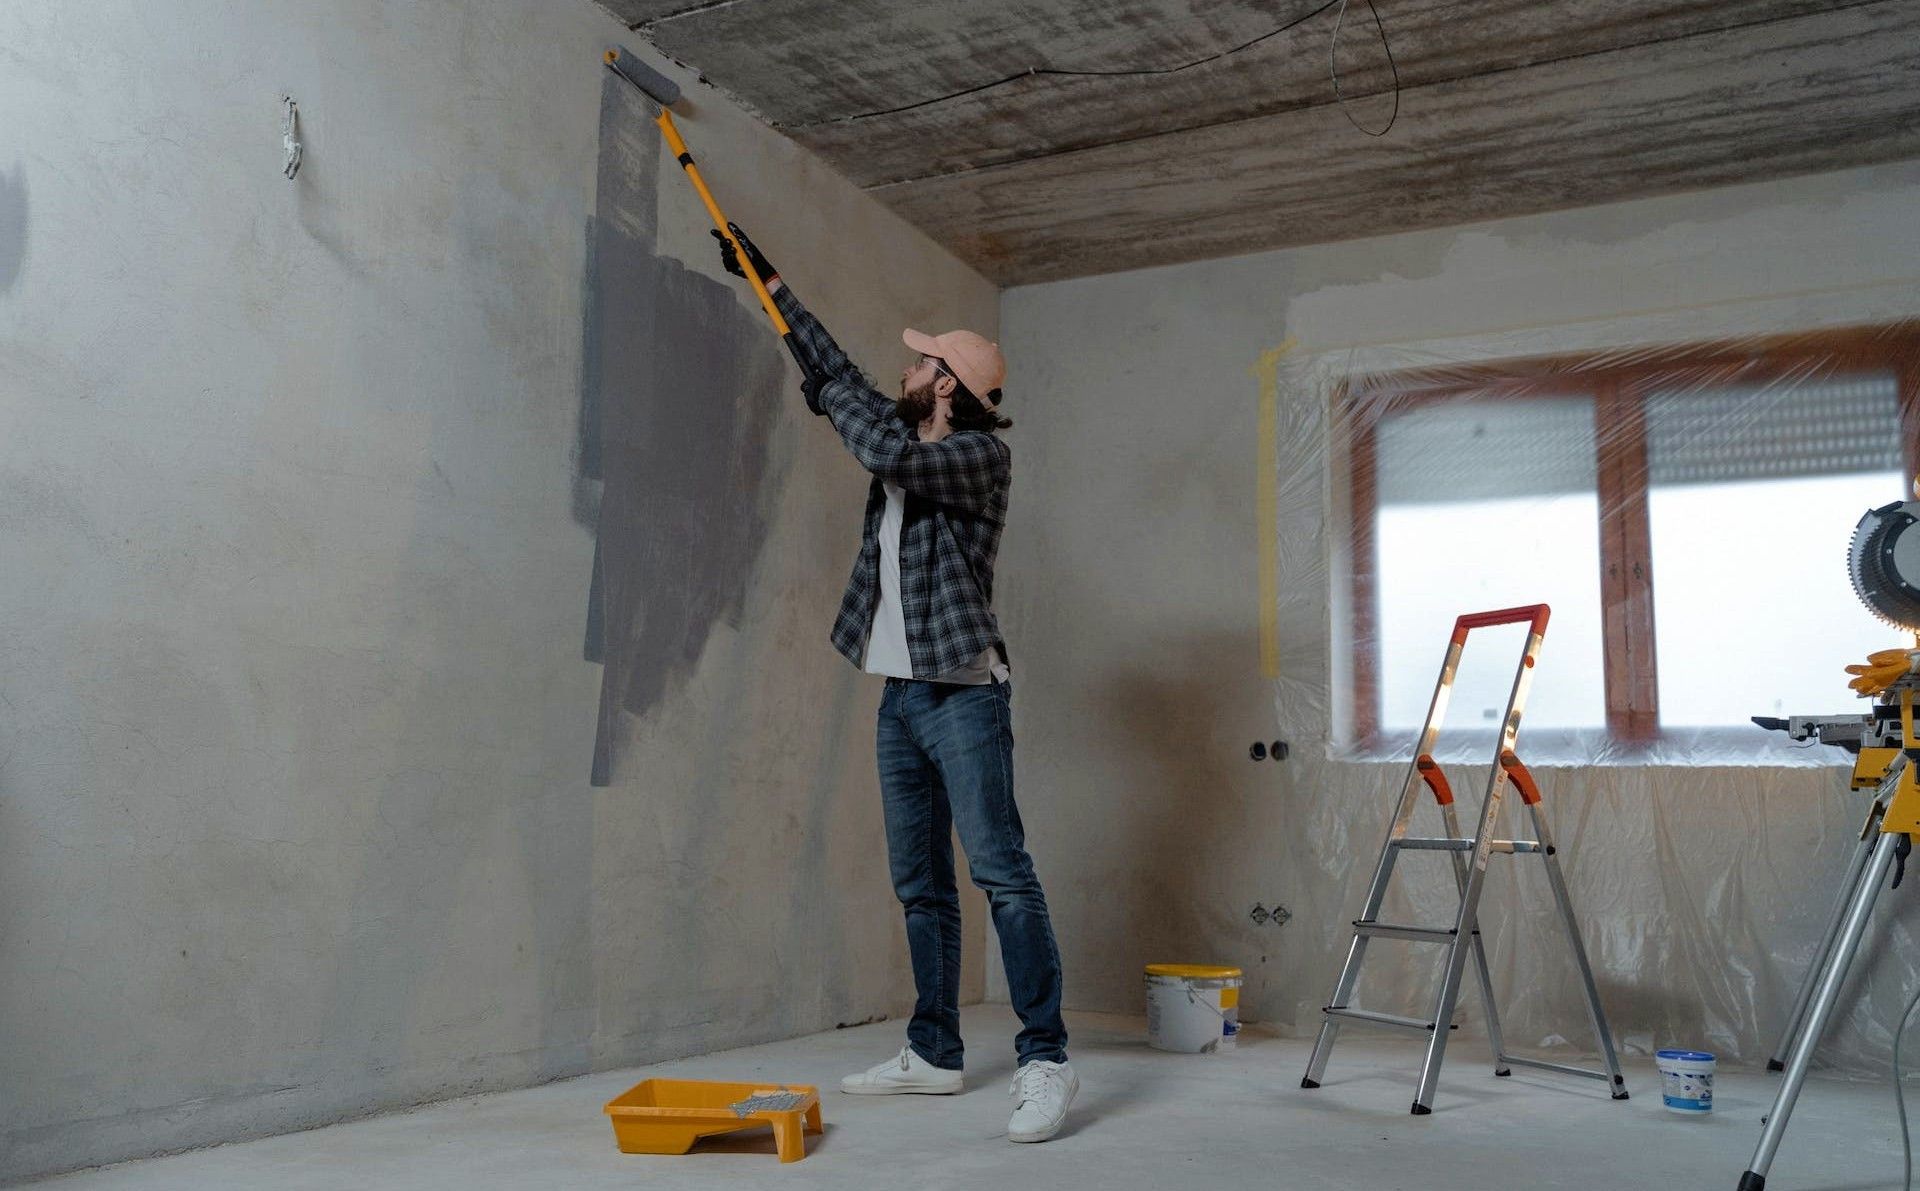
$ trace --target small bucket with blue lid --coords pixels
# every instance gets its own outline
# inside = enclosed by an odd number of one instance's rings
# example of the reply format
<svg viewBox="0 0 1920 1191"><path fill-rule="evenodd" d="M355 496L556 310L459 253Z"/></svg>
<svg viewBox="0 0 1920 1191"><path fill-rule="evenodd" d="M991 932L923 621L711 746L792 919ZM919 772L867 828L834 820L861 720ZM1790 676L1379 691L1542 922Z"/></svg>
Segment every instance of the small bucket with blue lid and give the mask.
<svg viewBox="0 0 1920 1191"><path fill-rule="evenodd" d="M1677 1113L1697 1115L1711 1112L1716 1057L1709 1052L1681 1049L1663 1049L1656 1052L1656 1064L1661 1076L1663 1099L1666 1108Z"/></svg>

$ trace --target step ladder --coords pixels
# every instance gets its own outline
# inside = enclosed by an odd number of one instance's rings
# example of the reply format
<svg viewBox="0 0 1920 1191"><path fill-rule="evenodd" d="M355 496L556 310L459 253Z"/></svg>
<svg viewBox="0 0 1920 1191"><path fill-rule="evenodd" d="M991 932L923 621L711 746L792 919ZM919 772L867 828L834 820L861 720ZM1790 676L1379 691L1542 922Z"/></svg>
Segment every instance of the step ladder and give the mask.
<svg viewBox="0 0 1920 1191"><path fill-rule="evenodd" d="M1355 921L1349 953L1328 1004L1302 1088L1318 1088L1340 1026L1348 1021L1427 1035L1427 1050L1412 1114L1429 1114L1467 959L1474 961L1497 1076L1509 1076L1514 1065L1603 1080L1616 1101L1629 1098L1541 803L1540 789L1514 752L1514 743L1550 610L1543 604L1458 616L1429 711L1371 882L1362 916ZM1477 914L1491 854L1538 856L1543 863L1584 988L1589 1021L1607 1067L1602 1071L1506 1054ZM1516 671L1476 832L1469 838L1460 835L1452 791L1432 754L1471 629L1525 622L1531 627ZM1430 1016L1424 1020L1356 1008L1352 1000L1369 943L1376 939L1443 945L1448 959ZM1397 925L1378 921L1397 859L1409 851L1443 851L1451 854L1460 902L1451 927ZM1530 815L1535 839L1494 839L1507 782L1517 790ZM1408 829L1422 788L1430 790L1441 811L1445 837L1414 837Z"/></svg>

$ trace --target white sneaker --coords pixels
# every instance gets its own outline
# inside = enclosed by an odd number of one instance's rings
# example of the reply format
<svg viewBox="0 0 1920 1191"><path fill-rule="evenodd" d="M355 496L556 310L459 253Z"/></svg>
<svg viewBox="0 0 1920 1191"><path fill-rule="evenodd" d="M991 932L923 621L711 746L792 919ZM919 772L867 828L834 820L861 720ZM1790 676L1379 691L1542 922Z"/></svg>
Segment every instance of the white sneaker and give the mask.
<svg viewBox="0 0 1920 1191"><path fill-rule="evenodd" d="M961 1072L938 1068L927 1062L908 1046L902 1048L898 1055L861 1073L847 1076L840 1082L843 1093L873 1095L909 1094L947 1095L962 1092L963 1077Z"/></svg>
<svg viewBox="0 0 1920 1191"><path fill-rule="evenodd" d="M1069 1063L1057 1063L1036 1060L1021 1066L1013 1079L1010 1092L1019 1100L1008 1125L1009 1141L1024 1143L1043 1142L1055 1136L1063 1126L1069 1106L1079 1089L1079 1082Z"/></svg>

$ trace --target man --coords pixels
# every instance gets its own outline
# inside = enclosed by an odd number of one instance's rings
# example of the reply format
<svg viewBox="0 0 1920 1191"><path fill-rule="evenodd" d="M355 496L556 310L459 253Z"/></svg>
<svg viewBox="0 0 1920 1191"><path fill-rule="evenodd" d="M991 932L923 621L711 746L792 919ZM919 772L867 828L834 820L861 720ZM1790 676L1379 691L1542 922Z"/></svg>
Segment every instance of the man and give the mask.
<svg viewBox="0 0 1920 1191"><path fill-rule="evenodd" d="M877 721L877 753L892 880L904 912L917 999L900 1054L842 1082L842 1091L857 1094L954 1094L963 1087L958 998L961 963L961 919L950 836L957 827L972 879L987 894L1020 1030L1010 1141L1042 1142L1058 1134L1079 1084L1065 1051L1060 962L1043 893L1027 852L1012 785L1011 685L1005 646L990 607L996 554L1008 502L1011 452L995 432L1012 424L998 412L1006 365L997 346L967 330L932 336L908 329L901 338L917 355L903 373L897 402L876 391L751 242L729 225L803 347L809 407L828 418L850 452L872 475L860 552L831 636L836 647L854 666L887 679ZM716 229L727 270L746 277L738 255Z"/></svg>

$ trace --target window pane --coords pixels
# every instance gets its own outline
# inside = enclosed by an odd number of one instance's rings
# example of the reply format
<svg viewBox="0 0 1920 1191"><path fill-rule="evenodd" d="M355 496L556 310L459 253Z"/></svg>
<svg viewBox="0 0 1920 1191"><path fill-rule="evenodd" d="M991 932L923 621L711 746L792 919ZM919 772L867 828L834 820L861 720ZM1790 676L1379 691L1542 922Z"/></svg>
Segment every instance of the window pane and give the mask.
<svg viewBox="0 0 1920 1191"><path fill-rule="evenodd" d="M1390 732L1416 729L1423 723L1454 619L1464 613L1546 602L1554 609L1523 725L1534 727L1599 727L1605 723L1592 401L1582 397L1517 400L1465 400L1429 406L1383 419L1377 437L1379 500L1375 523L1379 601L1381 726ZM1525 635L1524 625L1472 633L1445 722L1449 728L1498 727Z"/></svg>
<svg viewBox="0 0 1920 1191"><path fill-rule="evenodd" d="M1897 387L1891 374L1855 378L1652 394L1648 400L1649 502L1660 717L1665 726L1744 725L1751 715L1844 714L1857 708L1842 667L1874 650L1902 645L1903 635L1868 614L1851 589L1845 551L1862 512L1908 495L1901 471Z"/></svg>
<svg viewBox="0 0 1920 1191"><path fill-rule="evenodd" d="M1851 587L1844 559L1852 528L1864 511L1900 497L1904 486L1900 471L1821 478L1662 487L1649 490L1660 719L1667 726L1744 725L1752 715L1845 714L1858 709L1842 668L1876 650L1907 644L1899 632L1867 613Z"/></svg>

